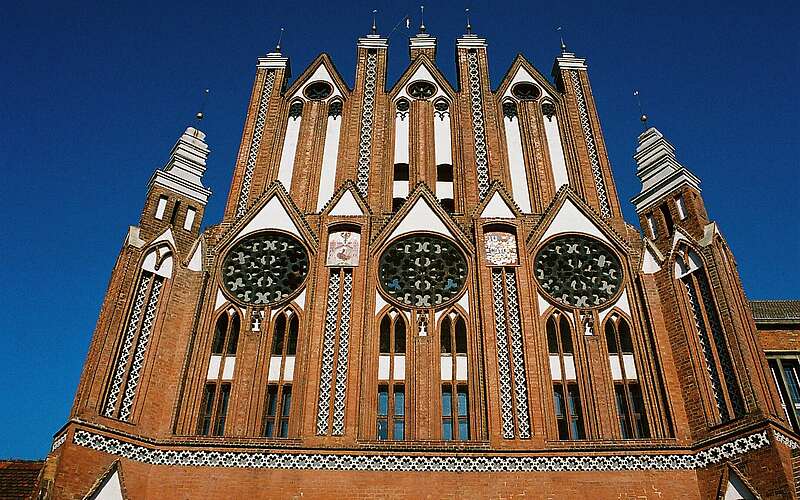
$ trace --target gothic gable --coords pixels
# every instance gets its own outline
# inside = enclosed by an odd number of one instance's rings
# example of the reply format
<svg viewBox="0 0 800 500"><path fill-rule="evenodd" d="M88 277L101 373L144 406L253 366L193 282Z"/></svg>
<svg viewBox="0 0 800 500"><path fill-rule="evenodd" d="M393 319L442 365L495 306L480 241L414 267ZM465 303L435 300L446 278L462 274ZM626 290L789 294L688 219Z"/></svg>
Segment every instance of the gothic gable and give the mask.
<svg viewBox="0 0 800 500"><path fill-rule="evenodd" d="M473 212L473 217L487 219L515 219L522 216L521 211L500 181L496 181L492 185L486 195Z"/></svg>
<svg viewBox="0 0 800 500"><path fill-rule="evenodd" d="M444 95L451 101L455 100L456 95L452 87L448 81L436 66L425 54L421 54L413 61L401 76L389 92L390 99L394 100L399 97L409 97L406 91L406 85L412 82L419 80L433 82L438 86L438 91L431 99Z"/></svg>
<svg viewBox="0 0 800 500"><path fill-rule="evenodd" d="M292 98L304 96L304 92L306 87L313 82L322 81L329 83L333 89L331 95L327 99L338 97L345 100L350 96L351 91L341 76L327 53L323 53L318 56L294 82L286 91L287 100L291 100Z"/></svg>
<svg viewBox="0 0 800 500"><path fill-rule="evenodd" d="M514 60L495 91L495 95L499 99L505 98L510 94L512 86L518 83L525 82L534 82L538 87L542 89L542 94L556 101L560 101L560 94L548 79L537 70L522 54L518 54Z"/></svg>
<svg viewBox="0 0 800 500"><path fill-rule="evenodd" d="M359 193L352 181L348 180L339 188L321 210L321 215L340 216L365 216L372 215L371 211L366 203Z"/></svg>

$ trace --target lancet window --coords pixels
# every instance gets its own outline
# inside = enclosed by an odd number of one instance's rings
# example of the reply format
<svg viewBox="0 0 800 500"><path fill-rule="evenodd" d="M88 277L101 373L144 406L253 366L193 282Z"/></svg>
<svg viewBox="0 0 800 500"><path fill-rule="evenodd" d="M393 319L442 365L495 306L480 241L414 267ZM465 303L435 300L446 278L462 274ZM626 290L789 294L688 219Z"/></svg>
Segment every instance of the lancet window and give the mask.
<svg viewBox="0 0 800 500"><path fill-rule="evenodd" d="M616 409L619 422L620 433L623 439L640 438L647 438L650 434L644 407L642 392L635 363L634 350L630 326L625 318L616 313L612 313L606 321L604 330L614 386Z"/></svg>
<svg viewBox="0 0 800 500"><path fill-rule="evenodd" d="M291 411L292 389L299 329L299 317L294 309L288 307L276 315L272 332L270 357L268 369L268 382L265 401L262 429L262 436L282 438L288 437Z"/></svg>
<svg viewBox="0 0 800 500"><path fill-rule="evenodd" d="M204 388L198 425L198 434L220 436L224 435L225 425L235 367L235 362L241 321L239 313L232 307L219 315L215 324L206 383Z"/></svg>
<svg viewBox="0 0 800 500"><path fill-rule="evenodd" d="M406 436L405 427L405 419L407 407L405 385L406 335L407 328L403 315L395 310L391 310L383 316L379 324L379 347L376 426L376 436L378 440L404 440Z"/></svg>
<svg viewBox="0 0 800 500"><path fill-rule="evenodd" d="M467 328L464 318L458 312L450 312L443 317L440 326L440 358L442 386L441 390L442 416L442 440L470 440L470 422L468 376L468 351Z"/></svg>
<svg viewBox="0 0 800 500"><path fill-rule="evenodd" d="M573 330L566 314L556 311L551 314L546 323L546 331L549 356L550 371L553 384L553 397L558 439L563 440L571 440L584 439L585 435L582 406L574 356L573 339Z"/></svg>

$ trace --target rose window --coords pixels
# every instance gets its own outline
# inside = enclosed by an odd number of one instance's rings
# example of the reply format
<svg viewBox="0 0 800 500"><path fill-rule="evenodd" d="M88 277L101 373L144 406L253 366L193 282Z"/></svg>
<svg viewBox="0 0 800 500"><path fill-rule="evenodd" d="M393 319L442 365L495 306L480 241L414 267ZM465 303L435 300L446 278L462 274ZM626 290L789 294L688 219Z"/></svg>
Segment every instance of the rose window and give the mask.
<svg viewBox="0 0 800 500"><path fill-rule="evenodd" d="M607 245L593 238L576 235L569 235L555 238L546 243L538 252L535 259L535 278L545 293L556 302L579 308L590 308L604 305L616 296L620 289L623 278L622 266L616 255Z"/></svg>
<svg viewBox="0 0 800 500"><path fill-rule="evenodd" d="M378 271L381 289L390 297L404 306L418 308L431 308L446 304L456 299L461 293L465 285L467 273L467 265L465 257L453 242L439 236L431 235L412 235L397 240L388 247L380 258Z"/></svg>
<svg viewBox="0 0 800 500"><path fill-rule="evenodd" d="M225 256L222 267L222 279L224 287L230 296L247 305L260 305L271 306L284 301L300 288L308 274L309 262L308 254L302 243L296 238L288 234L272 231L266 231L251 235L239 241Z"/></svg>

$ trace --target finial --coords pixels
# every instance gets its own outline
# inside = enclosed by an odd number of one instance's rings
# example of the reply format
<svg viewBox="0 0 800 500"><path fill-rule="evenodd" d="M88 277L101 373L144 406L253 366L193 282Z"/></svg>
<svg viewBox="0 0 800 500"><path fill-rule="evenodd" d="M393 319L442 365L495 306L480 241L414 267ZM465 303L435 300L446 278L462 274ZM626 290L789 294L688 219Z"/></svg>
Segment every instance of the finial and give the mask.
<svg viewBox="0 0 800 500"><path fill-rule="evenodd" d="M643 129L647 129L647 122L648 118L646 114L642 112L642 106L640 98L640 95L638 90L634 90L633 94L636 98L637 99L637 103L640 115L640 121L641 121L643 125Z"/></svg>
<svg viewBox="0 0 800 500"><path fill-rule="evenodd" d="M419 28L420 32L421 33L425 33L426 30L424 22L424 5L420 5L421 17L421 23Z"/></svg>
<svg viewBox="0 0 800 500"><path fill-rule="evenodd" d="M378 11L377 9L373 9L372 13L373 15L372 25L371 30L371 34L376 36L377 32L376 19L376 15Z"/></svg>
<svg viewBox="0 0 800 500"><path fill-rule="evenodd" d="M567 47L564 41L563 32L563 27L559 25L556 29L557 32L559 32L560 38L560 47L562 54L566 52L567 51Z"/></svg>
<svg viewBox="0 0 800 500"><path fill-rule="evenodd" d="M199 122L203 120L204 116L204 110L207 100L209 93L209 89L205 89L203 93L203 97L202 97L200 109L196 114L196 120Z"/></svg>
<svg viewBox="0 0 800 500"><path fill-rule="evenodd" d="M468 34L472 34L472 28L470 20L470 9L466 7L465 11L466 17L466 33Z"/></svg>
<svg viewBox="0 0 800 500"><path fill-rule="evenodd" d="M281 47L282 37L284 32L284 28L282 27L281 26L280 31L279 38L276 45L275 51L278 53L282 52L281 51Z"/></svg>

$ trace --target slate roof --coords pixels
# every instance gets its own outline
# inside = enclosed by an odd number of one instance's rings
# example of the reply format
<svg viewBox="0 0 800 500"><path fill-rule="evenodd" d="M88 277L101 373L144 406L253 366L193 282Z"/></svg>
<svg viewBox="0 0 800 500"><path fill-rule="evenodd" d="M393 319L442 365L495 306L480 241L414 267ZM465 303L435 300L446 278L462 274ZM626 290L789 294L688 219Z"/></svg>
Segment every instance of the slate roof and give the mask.
<svg viewBox="0 0 800 500"><path fill-rule="evenodd" d="M38 476L41 470L44 465L44 461L8 460L0 460L0 500L27 499L34 496Z"/></svg>
<svg viewBox="0 0 800 500"><path fill-rule="evenodd" d="M800 322L800 300L751 300L750 304L753 314L754 320L758 322L789 323Z"/></svg>

